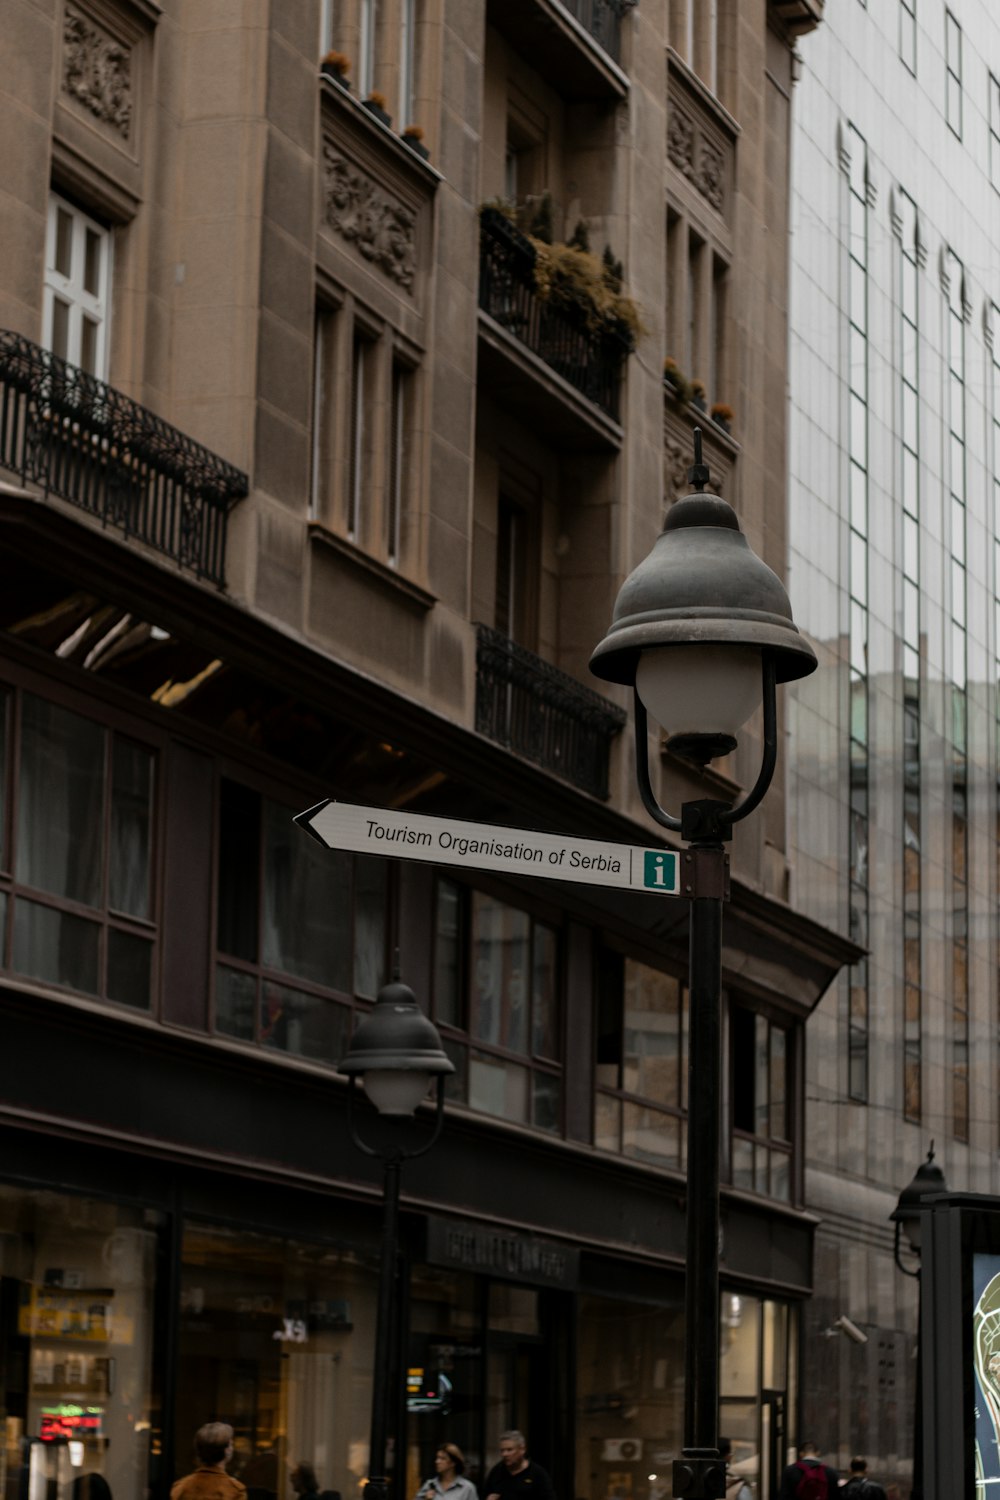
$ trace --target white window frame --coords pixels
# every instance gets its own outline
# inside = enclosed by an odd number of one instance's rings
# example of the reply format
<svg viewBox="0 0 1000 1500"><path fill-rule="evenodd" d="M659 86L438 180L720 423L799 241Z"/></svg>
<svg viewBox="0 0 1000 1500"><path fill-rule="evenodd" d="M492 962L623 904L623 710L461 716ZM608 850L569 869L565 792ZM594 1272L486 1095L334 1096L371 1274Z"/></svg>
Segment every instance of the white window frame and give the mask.
<svg viewBox="0 0 1000 1500"><path fill-rule="evenodd" d="M81 366L84 322L88 321L95 329L94 357L92 373L99 379L106 379L109 343L110 299L112 268L112 236L109 230L59 194L51 192L49 198L43 304L43 345L52 350L55 305L61 302L67 309L67 339L65 357L71 365ZM98 236L101 249L100 264L96 291L87 289L84 280L88 231ZM71 219L69 275L56 269L57 241L60 211Z"/></svg>

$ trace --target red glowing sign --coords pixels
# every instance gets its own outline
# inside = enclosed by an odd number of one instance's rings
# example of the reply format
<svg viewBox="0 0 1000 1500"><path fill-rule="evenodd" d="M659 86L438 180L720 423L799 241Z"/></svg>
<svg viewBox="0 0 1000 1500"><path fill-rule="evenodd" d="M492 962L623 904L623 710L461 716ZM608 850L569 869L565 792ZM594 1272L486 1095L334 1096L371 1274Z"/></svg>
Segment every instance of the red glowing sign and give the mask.
<svg viewBox="0 0 1000 1500"><path fill-rule="evenodd" d="M42 1441L87 1437L100 1437L104 1412L104 1408L96 1406L83 1407L68 1402L61 1405L41 1407L39 1435Z"/></svg>

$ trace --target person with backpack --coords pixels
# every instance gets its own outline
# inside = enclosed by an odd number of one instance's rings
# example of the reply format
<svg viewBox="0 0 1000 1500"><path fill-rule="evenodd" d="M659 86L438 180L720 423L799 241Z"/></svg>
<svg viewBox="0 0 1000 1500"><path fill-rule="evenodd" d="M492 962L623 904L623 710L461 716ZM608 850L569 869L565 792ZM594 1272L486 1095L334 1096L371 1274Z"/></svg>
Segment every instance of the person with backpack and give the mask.
<svg viewBox="0 0 1000 1500"><path fill-rule="evenodd" d="M836 1500L839 1490L839 1476L835 1471L820 1462L818 1446L809 1440L799 1445L798 1460L787 1467L782 1480L779 1500Z"/></svg>
<svg viewBox="0 0 1000 1500"><path fill-rule="evenodd" d="M868 1477L866 1460L860 1456L852 1459L850 1465L850 1476L842 1490L843 1500L887 1500L886 1491L880 1484Z"/></svg>

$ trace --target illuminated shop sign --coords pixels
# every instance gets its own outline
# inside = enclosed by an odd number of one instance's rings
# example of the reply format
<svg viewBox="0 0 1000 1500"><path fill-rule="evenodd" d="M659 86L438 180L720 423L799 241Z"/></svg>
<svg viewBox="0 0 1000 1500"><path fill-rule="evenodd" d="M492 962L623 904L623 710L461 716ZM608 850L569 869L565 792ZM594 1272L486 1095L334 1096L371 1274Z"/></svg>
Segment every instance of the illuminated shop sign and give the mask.
<svg viewBox="0 0 1000 1500"><path fill-rule="evenodd" d="M83 1406L70 1403L41 1407L39 1435L44 1442L65 1439L96 1438L101 1436L104 1408L99 1406Z"/></svg>

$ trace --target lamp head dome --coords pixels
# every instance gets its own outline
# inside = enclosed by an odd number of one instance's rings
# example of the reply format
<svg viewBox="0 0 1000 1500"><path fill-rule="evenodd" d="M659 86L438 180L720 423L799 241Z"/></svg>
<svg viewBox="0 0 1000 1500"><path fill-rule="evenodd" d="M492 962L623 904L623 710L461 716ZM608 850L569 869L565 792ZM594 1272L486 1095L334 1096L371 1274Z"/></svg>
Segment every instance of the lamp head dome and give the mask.
<svg viewBox="0 0 1000 1500"><path fill-rule="evenodd" d="M721 497L696 492L676 502L668 512L663 530L650 552L623 583L616 600L611 626L591 657L591 670L604 680L633 685L643 652L681 646L748 647L771 656L777 683L808 675L817 665L815 653L794 624L787 592L778 576L750 549L733 508Z"/></svg>

